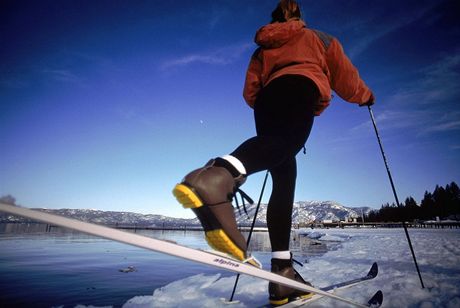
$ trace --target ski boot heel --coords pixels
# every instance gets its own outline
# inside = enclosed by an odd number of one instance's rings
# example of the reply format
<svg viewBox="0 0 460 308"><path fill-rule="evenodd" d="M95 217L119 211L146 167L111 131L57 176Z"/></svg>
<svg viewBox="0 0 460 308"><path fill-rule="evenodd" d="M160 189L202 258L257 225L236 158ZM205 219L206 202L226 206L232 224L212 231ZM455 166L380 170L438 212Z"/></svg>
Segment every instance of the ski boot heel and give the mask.
<svg viewBox="0 0 460 308"><path fill-rule="evenodd" d="M203 202L201 200L193 190L187 186L183 184L178 184L174 187L173 192L173 194L176 198L178 201L184 208L189 209L199 208L199 207L203 206Z"/></svg>
<svg viewBox="0 0 460 308"><path fill-rule="evenodd" d="M302 295L298 296L281 298L282 299L269 299L269 303L274 307L284 305L292 301L300 299L307 299L313 297L314 293L309 293Z"/></svg>
<svg viewBox="0 0 460 308"><path fill-rule="evenodd" d="M289 302L289 298L285 297L287 298L279 299L270 299L269 301L270 305L273 305L271 306L275 307L287 304Z"/></svg>
<svg viewBox="0 0 460 308"><path fill-rule="evenodd" d="M312 297L313 297L314 293L310 293L303 295L299 296L299 298L304 299L308 299Z"/></svg>

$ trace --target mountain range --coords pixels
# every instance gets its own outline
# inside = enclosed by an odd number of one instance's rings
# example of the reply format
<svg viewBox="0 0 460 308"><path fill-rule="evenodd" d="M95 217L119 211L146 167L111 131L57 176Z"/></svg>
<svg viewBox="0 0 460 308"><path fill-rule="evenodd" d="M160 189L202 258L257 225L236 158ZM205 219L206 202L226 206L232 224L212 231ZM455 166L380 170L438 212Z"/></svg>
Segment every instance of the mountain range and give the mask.
<svg viewBox="0 0 460 308"><path fill-rule="evenodd" d="M152 214L142 214L129 212L105 211L90 209L36 209L49 213L63 216L94 223L113 226L128 226L166 228L171 227L196 226L200 225L197 218L190 219L178 218ZM366 214L372 209L368 207L351 208L332 201L303 201L294 203L293 212L293 224L295 225L326 221L342 221L351 218L361 217L362 213ZM256 208L256 204L252 205L246 205L247 215L240 205L240 210L235 210L236 219L239 225L244 226L251 225ZM256 226L262 227L266 225L267 204L261 204L256 221ZM0 213L0 222L25 222L29 220L23 218Z"/></svg>
<svg viewBox="0 0 460 308"><path fill-rule="evenodd" d="M292 221L293 225L316 223L319 223L325 221L343 221L348 219L361 217L363 213L366 214L373 209L366 207L347 207L333 201L300 201L294 203L293 208ZM243 226L250 225L252 222L254 214L256 209L256 205L246 206L248 215L246 215L243 209L236 216L238 224ZM256 221L256 226L262 226L266 225L267 205L265 204L261 204Z"/></svg>

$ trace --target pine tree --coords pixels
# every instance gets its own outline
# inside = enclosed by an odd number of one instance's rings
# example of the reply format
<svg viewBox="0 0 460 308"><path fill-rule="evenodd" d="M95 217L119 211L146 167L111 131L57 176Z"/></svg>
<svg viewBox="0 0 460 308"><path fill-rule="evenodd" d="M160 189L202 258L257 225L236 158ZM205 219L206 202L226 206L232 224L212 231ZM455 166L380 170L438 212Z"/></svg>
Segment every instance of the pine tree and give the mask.
<svg viewBox="0 0 460 308"><path fill-rule="evenodd" d="M434 220L436 217L445 218L449 217L460 220L460 188L454 181L449 184L447 184L445 188L437 185L432 193L425 191L424 196L419 206L413 197L406 198L405 203L399 205L386 203L381 206L380 210L373 210L365 217L366 221L373 222L392 222L405 221L417 219L428 220Z"/></svg>
<svg viewBox="0 0 460 308"><path fill-rule="evenodd" d="M404 215L407 220L414 220L419 218L420 214L419 206L417 204L413 197L408 197L407 199L406 197L404 208Z"/></svg>
<svg viewBox="0 0 460 308"><path fill-rule="evenodd" d="M460 190L456 183L452 182L451 184L446 186L446 199L447 214L450 216L460 215Z"/></svg>
<svg viewBox="0 0 460 308"><path fill-rule="evenodd" d="M447 202L448 200L446 190L442 187L436 185L435 191L433 193L433 198L435 203L436 211L436 216L440 216L438 217L443 218L447 217Z"/></svg>
<svg viewBox="0 0 460 308"><path fill-rule="evenodd" d="M436 216L435 211L435 204L434 199L432 194L427 191L425 191L424 197L421 202L421 219L432 219Z"/></svg>

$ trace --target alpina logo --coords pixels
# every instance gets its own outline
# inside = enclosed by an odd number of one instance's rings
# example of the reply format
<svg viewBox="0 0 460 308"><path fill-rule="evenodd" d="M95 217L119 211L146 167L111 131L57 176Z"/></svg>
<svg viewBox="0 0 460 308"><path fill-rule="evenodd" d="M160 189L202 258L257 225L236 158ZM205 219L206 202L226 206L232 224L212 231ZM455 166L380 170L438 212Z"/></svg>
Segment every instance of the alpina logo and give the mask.
<svg viewBox="0 0 460 308"><path fill-rule="evenodd" d="M219 258L217 258L212 261L222 265L228 265L232 267L236 267L234 268L241 266L237 263L235 263L231 261L226 260Z"/></svg>

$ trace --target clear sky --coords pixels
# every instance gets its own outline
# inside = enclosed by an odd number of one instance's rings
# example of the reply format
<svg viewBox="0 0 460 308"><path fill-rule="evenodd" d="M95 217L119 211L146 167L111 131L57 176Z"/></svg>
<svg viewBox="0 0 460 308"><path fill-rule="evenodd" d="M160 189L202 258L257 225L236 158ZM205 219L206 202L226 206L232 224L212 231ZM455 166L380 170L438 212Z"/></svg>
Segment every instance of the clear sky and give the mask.
<svg viewBox="0 0 460 308"><path fill-rule="evenodd" d="M171 193L172 188L188 172L206 163L209 158L226 154L255 133L252 111L242 99L242 89L249 58L256 47L253 41L255 31L270 20L270 14L278 1L245 0L93 1L8 1L0 3L0 196L9 194L17 198L17 203L29 207L66 208L90 208L192 217L192 213L178 205ZM460 13L458 1L401 0L397 1L300 0L307 24L337 37L376 97L374 112L400 199L412 196L419 202L425 190L432 191L437 183L443 186L453 181L460 183ZM343 101L336 96L327 110L317 118L307 146L307 155L298 154L298 183L295 200L333 200L348 206L368 206L378 208L384 203L394 200L367 109ZM264 174L260 173L249 178L243 188L257 201Z"/></svg>

